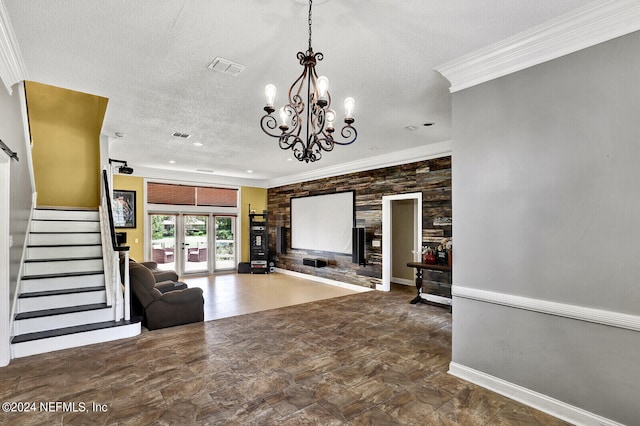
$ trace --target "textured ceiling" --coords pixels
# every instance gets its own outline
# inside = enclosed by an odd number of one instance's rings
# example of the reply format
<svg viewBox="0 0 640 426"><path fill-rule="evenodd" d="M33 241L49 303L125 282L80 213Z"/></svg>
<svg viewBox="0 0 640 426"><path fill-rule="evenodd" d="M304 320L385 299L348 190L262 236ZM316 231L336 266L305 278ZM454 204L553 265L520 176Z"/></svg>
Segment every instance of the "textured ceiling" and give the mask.
<svg viewBox="0 0 640 426"><path fill-rule="evenodd" d="M330 78L330 90L338 116L342 118L341 103L349 95L356 99L355 115L358 140L350 146L336 148L314 164L287 160L292 154L277 147L277 141L265 135L258 126L264 107L263 87L269 82L278 86L277 107L302 69L295 54L308 48L307 6L299 0L3 0L14 29L30 80L109 98L109 102L102 133L110 137L110 157L128 161L130 166L192 172L198 169L213 170L216 175L267 180L426 145L451 139L451 104L447 81L432 68L589 3L591 0L401 0L329 0L313 4L313 48L325 56L316 69ZM235 77L208 70L207 66L217 55L247 67ZM193 135L185 140L170 136L174 131ZM410 124L418 128L413 132L402 129ZM436 122L433 127L422 127L424 122ZM126 135L117 139L116 132Z"/></svg>

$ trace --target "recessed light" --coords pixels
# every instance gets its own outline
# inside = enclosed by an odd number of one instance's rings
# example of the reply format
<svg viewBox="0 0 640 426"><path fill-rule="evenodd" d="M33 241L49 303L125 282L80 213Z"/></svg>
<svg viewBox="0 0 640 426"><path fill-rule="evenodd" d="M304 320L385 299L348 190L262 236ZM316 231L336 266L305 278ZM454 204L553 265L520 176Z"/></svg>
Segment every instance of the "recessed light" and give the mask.
<svg viewBox="0 0 640 426"><path fill-rule="evenodd" d="M202 147L203 145L202 143L198 142L194 142L193 145L197 147Z"/></svg>
<svg viewBox="0 0 640 426"><path fill-rule="evenodd" d="M170 160L169 162L170 164L174 164L177 162L173 160Z"/></svg>
<svg viewBox="0 0 640 426"><path fill-rule="evenodd" d="M417 128L416 127L412 125L407 125L409 126L405 126L404 129L408 131L415 131Z"/></svg>
<svg viewBox="0 0 640 426"><path fill-rule="evenodd" d="M290 162L294 160L291 158L288 158L285 160Z"/></svg>
<svg viewBox="0 0 640 426"><path fill-rule="evenodd" d="M247 170L247 173L253 173L253 170Z"/></svg>

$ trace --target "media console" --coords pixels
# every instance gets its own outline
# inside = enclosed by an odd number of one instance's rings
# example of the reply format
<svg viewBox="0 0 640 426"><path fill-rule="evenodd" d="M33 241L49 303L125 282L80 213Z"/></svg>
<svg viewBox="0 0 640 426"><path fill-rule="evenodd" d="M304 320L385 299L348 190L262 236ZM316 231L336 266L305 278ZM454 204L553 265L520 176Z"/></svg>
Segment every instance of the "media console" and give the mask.
<svg viewBox="0 0 640 426"><path fill-rule="evenodd" d="M322 259L312 258L303 258L303 264L307 266L310 266L318 268L320 267L324 267L328 266L326 261Z"/></svg>

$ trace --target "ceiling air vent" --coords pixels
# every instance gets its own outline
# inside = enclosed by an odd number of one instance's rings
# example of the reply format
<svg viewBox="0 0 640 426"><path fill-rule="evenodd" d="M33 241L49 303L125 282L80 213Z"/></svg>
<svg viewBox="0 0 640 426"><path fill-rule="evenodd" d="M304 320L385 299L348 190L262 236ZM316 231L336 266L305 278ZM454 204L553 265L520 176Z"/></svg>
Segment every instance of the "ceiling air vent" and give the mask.
<svg viewBox="0 0 640 426"><path fill-rule="evenodd" d="M231 76L236 76L244 70L246 67L241 65L219 57L217 57L209 64L208 68Z"/></svg>
<svg viewBox="0 0 640 426"><path fill-rule="evenodd" d="M179 138L186 139L190 138L192 136L189 134L177 132L173 132L175 133L172 133L172 136Z"/></svg>

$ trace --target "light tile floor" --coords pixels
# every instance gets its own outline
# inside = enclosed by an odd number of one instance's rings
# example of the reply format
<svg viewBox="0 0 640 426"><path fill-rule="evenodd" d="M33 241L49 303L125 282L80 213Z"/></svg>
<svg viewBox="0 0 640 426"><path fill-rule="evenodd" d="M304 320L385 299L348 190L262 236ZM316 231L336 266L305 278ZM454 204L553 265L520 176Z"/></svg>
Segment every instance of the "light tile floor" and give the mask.
<svg viewBox="0 0 640 426"><path fill-rule="evenodd" d="M205 302L205 321L263 311L358 293L348 289L299 278L286 274L279 273L263 274L244 274L228 273L197 277L184 277L180 279L191 287L198 287L203 289Z"/></svg>

